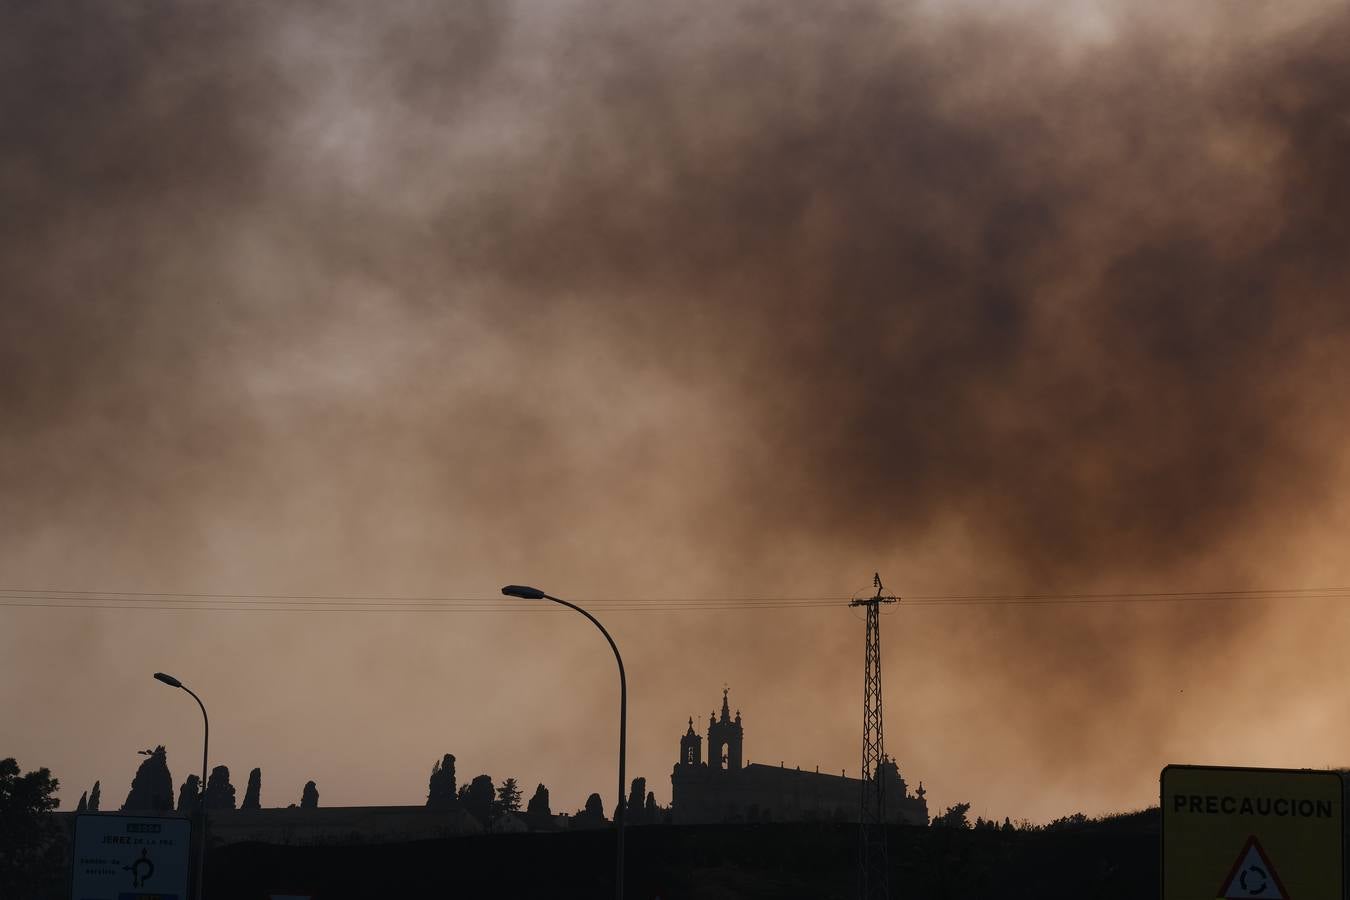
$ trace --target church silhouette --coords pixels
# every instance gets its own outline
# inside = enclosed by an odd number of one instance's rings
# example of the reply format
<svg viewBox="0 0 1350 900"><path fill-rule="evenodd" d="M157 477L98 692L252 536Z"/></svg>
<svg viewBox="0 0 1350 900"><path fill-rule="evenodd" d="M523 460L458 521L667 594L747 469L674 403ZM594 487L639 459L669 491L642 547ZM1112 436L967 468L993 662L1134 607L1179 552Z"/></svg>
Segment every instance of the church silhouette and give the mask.
<svg viewBox="0 0 1350 900"><path fill-rule="evenodd" d="M863 781L846 776L755 764L743 765L744 730L739 709L732 718L728 698L729 691L724 689L720 718L711 713L707 732L709 760L702 760L703 737L695 732L692 716L685 734L680 739L680 756L672 772L672 817L675 824L709 824L731 822L785 822L818 821L858 822ZM928 815L923 784L911 795L893 759L883 761L880 772L884 780L886 821L899 824L927 825Z"/></svg>

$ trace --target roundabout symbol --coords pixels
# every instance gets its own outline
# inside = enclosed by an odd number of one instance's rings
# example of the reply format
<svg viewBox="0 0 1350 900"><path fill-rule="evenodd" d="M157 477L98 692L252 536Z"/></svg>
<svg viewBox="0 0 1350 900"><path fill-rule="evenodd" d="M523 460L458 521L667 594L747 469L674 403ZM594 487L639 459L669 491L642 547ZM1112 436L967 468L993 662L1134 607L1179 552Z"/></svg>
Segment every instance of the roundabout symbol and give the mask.
<svg viewBox="0 0 1350 900"><path fill-rule="evenodd" d="M1266 872L1260 866L1251 865L1241 871L1240 880L1240 886L1250 894L1257 895L1264 892L1269 880ZM1249 885L1249 876L1252 872L1257 874L1250 879L1256 886Z"/></svg>
<svg viewBox="0 0 1350 900"><path fill-rule="evenodd" d="M143 848L140 857L122 868L131 872L133 879L133 887L142 887L153 874L155 869L153 862L148 857L148 850ZM142 865L146 869L143 875L140 870Z"/></svg>

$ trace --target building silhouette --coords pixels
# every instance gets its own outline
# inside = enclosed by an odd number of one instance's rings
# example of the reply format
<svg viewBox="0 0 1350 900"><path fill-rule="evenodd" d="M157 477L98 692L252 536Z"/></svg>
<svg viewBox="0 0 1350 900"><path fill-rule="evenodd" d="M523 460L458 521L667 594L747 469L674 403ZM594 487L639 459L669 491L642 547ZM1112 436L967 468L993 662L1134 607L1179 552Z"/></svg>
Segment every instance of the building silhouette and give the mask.
<svg viewBox="0 0 1350 900"><path fill-rule="evenodd" d="M685 734L680 738L680 756L672 772L672 818L675 824L707 824L733 822L859 821L862 780L844 776L757 764L743 764L744 730L739 709L732 718L725 688L720 716L710 715L707 733L708 759L703 760L703 738L695 731L692 716ZM901 824L927 825L928 813L922 784L912 795L893 760L888 758L881 765L886 797L886 821Z"/></svg>

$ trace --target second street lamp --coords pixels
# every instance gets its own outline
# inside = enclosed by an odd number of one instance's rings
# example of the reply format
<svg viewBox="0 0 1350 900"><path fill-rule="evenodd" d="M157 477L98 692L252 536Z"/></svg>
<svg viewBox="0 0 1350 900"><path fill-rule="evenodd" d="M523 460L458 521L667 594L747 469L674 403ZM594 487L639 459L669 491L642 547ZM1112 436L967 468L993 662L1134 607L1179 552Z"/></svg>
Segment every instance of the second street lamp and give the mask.
<svg viewBox="0 0 1350 900"><path fill-rule="evenodd" d="M622 658L614 641L602 624L586 610L572 603L550 595L537 588L518 585L509 585L502 588L503 595L530 600L548 600L579 612L592 622L606 638L614 654L618 667L621 691L618 770L618 799L615 817L617 836L616 880L616 898L622 900L624 890L624 833L626 813L625 785L626 777L626 678Z"/></svg>
<svg viewBox="0 0 1350 900"><path fill-rule="evenodd" d="M195 883L195 900L203 900L203 877L206 834L205 797L206 792L209 736L209 721L204 705L198 696L175 677L166 673L156 672L153 678L167 685L185 691L197 702L203 715L204 727L202 770L200 789L197 800L197 811L199 824L197 869Z"/></svg>

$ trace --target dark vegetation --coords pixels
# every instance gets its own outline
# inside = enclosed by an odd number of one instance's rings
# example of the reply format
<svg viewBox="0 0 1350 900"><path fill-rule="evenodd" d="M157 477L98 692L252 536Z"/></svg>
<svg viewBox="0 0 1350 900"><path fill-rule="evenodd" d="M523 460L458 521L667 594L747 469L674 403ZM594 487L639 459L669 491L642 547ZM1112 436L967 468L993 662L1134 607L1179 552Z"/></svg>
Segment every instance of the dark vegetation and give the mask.
<svg viewBox="0 0 1350 900"><path fill-rule="evenodd" d="M426 806L445 811L465 810L489 830L505 815L519 815L531 833L474 835L403 843L300 846L233 844L208 851L207 895L260 900L276 889L312 892L329 900L403 894L572 898L605 896L612 888L614 835L597 792L561 831L553 817L547 786L539 783L522 811L523 792L514 777L497 784L485 773L457 786L454 755L447 754L431 768ZM930 828L895 826L888 833L894 893L933 900L1149 898L1158 896L1158 809L1094 819L1077 812L1043 825L969 818L970 803L958 803L934 814ZM858 831L856 825L823 823L673 826L640 776L623 802L631 829L627 843L628 891L640 898L814 898L853 898ZM57 781L46 768L22 775L14 759L0 760L0 897L55 898L63 896L67 866L66 850L70 823L44 814L56 809ZM144 752L123 809L142 811L172 810L172 783L163 746ZM236 795L226 766L213 768L204 796L207 809L234 809ZM196 808L199 779L191 774L177 795L180 812ZM242 808L260 808L261 770L251 771ZM80 797L78 811L97 811L101 785ZM318 807L318 791L313 781L304 786L300 807Z"/></svg>
<svg viewBox="0 0 1350 900"><path fill-rule="evenodd" d="M568 830L548 832L552 825L547 787L537 787L522 815L537 831L523 834L485 834L391 844L285 846L251 843L212 848L207 863L207 894L240 900L261 900L277 889L312 892L328 900L404 895L426 895L594 898L612 890L614 834L605 824L600 796L593 793ZM957 803L935 817L930 828L895 826L888 831L893 884L897 896L918 896L935 900L1131 898L1158 896L1158 809L1098 819L1075 813L1044 825L967 819L969 804ZM841 900L855 896L856 825L815 823L702 826L667 826L643 780L635 778L625 811L636 818L627 840L628 891L639 898L753 898ZM60 898L66 889L68 821L45 815L56 808L57 781L45 768L22 775L15 760L0 760L0 897ZM522 793L513 778L496 787L485 774L455 792L452 760L435 765L427 804L437 797L486 809L488 819L519 810ZM161 747L143 761L129 797L159 798L169 779ZM233 804L227 769L219 767L211 774L220 802ZM307 783L301 805L317 806L317 788ZM96 790L81 801L92 808ZM249 779L260 787L260 772Z"/></svg>
<svg viewBox="0 0 1350 900"><path fill-rule="evenodd" d="M250 773L244 798L241 804L241 809L261 809L261 768L254 768Z"/></svg>
<svg viewBox="0 0 1350 900"><path fill-rule="evenodd" d="M208 811L213 810L236 809L236 790L230 782L230 775L228 767L222 765L213 768L208 779L203 801L205 807Z"/></svg>
<svg viewBox="0 0 1350 900"><path fill-rule="evenodd" d="M523 791L516 778L508 778L500 785L495 785L490 775L480 774L461 786L456 785L456 757L447 753L433 764L428 783L426 807L440 811L453 811L462 809L468 813L486 830L492 830L506 814L518 814L532 831L554 830L555 826L547 786L539 784L522 812ZM654 793L646 792L646 778L639 777L632 780L630 795L626 802L627 821L631 824L658 824L666 821L668 811L656 804ZM576 812L570 821L573 828L597 828L611 820L605 818L600 794L594 792L588 798L584 808Z"/></svg>
<svg viewBox="0 0 1350 900"><path fill-rule="evenodd" d="M497 896L517 898L592 898L606 896L612 889L614 834L608 829L510 835L493 834L385 845L300 847L237 843L214 851L207 878L208 893L243 900L263 900L269 887L312 892L329 900L383 896ZM894 895L935 900L1083 900L1147 900L1158 897L1158 812L1154 810L1100 820L1072 816L1047 826L1020 828L991 823L982 828L896 826L888 832ZM857 826L832 824L763 824L753 825L634 827L627 836L628 894L646 900L760 898L778 900L846 900L855 896Z"/></svg>
<svg viewBox="0 0 1350 900"><path fill-rule="evenodd" d="M200 791L200 780L197 775L193 774L187 777L180 789L178 797L177 811L184 813L195 813L197 809Z"/></svg>
<svg viewBox="0 0 1350 900"><path fill-rule="evenodd" d="M141 763L133 779L131 787L122 809L141 811L173 811L174 805L172 778L167 765L166 749L161 745L151 750L141 751L147 758Z"/></svg>
<svg viewBox="0 0 1350 900"><path fill-rule="evenodd" d="M0 898L56 897L64 887L64 834L59 824L46 814L58 806L56 795L60 783L45 767L23 774L15 758L0 759Z"/></svg>
<svg viewBox="0 0 1350 900"><path fill-rule="evenodd" d="M429 808L440 811L449 811L460 807L456 789L455 758L452 754L445 754L442 760L434 764L430 774L427 802Z"/></svg>
<svg viewBox="0 0 1350 900"><path fill-rule="evenodd" d="M522 793L515 778L508 778L497 790L497 799L495 808L498 813L519 812Z"/></svg>
<svg viewBox="0 0 1350 900"><path fill-rule="evenodd" d="M517 815L532 831L555 829L547 786L539 784L527 805L518 779L508 777L498 786L488 774L480 774L461 786L457 784L455 755L447 753L431 767L426 806L445 813L464 809L485 829L492 830L505 814ZM200 802L209 810L261 809L261 768L254 768L250 772L242 803L236 803L237 794L227 766L221 765L212 768L203 793L198 774L189 774L179 788L175 804L166 749L162 745L140 752L145 758L138 768L121 811L195 813ZM657 805L654 793L646 791L646 778L634 778L625 806L629 824L656 824L668 821L668 810ZM572 827L600 827L611 820L605 817L600 794L590 794L584 808L573 814ZM100 800L100 784L95 782L92 791L83 793L76 806L76 812L98 812ZM298 807L316 809L320 798L314 781L305 783Z"/></svg>
<svg viewBox="0 0 1350 900"><path fill-rule="evenodd" d="M605 822L602 801L598 793L592 793L588 797L583 809L573 818L573 827L598 827Z"/></svg>
<svg viewBox="0 0 1350 900"><path fill-rule="evenodd" d="M550 806L550 796L547 787L540 782L537 787L526 808L526 822L534 830L546 830L552 822L552 814Z"/></svg>

